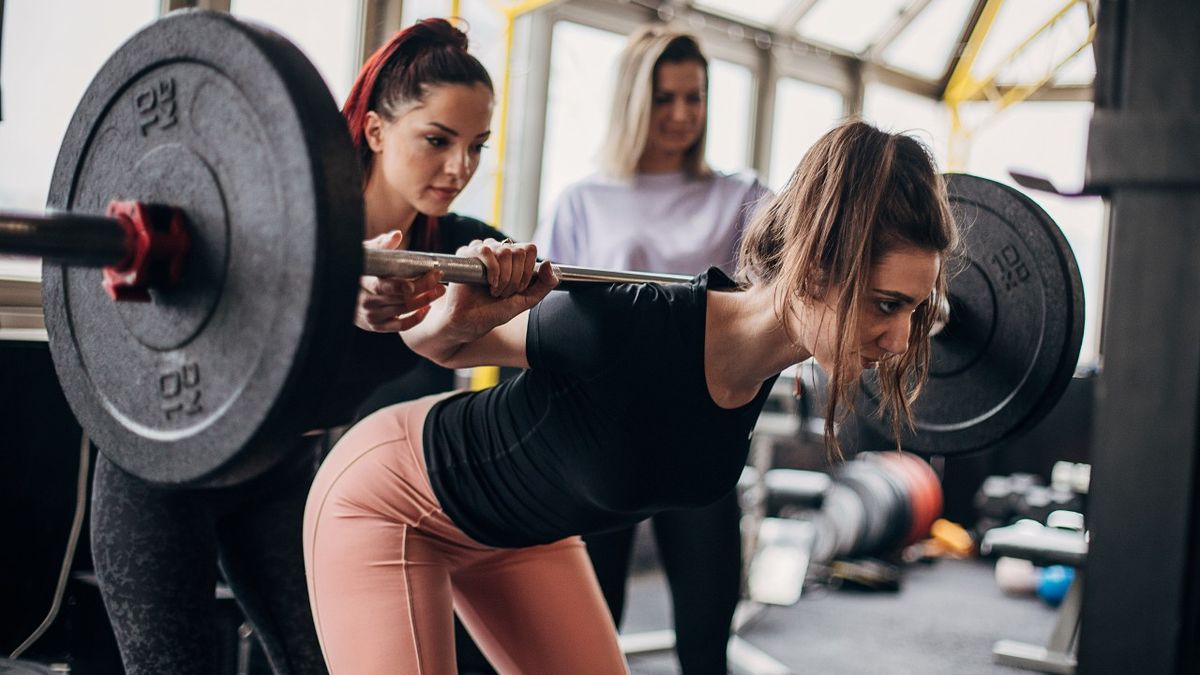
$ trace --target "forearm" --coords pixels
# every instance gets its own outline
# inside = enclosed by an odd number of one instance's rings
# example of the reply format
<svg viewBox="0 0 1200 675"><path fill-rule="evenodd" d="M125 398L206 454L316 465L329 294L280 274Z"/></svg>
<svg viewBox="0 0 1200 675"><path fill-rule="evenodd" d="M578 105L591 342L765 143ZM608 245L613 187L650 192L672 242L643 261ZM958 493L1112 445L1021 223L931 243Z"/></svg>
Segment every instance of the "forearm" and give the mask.
<svg viewBox="0 0 1200 675"><path fill-rule="evenodd" d="M436 317L432 315L418 326L400 334L406 343L415 352L443 367L453 369L488 365L528 368L525 344L529 312L523 311L505 322L488 329L477 327L473 329L461 323L457 324L440 313Z"/></svg>
<svg viewBox="0 0 1200 675"><path fill-rule="evenodd" d="M426 319L416 326L399 334L406 345L416 353L440 366L447 368L460 367L453 364L454 357L467 344L473 341L473 337L455 330L451 322L446 320L446 315L435 308Z"/></svg>

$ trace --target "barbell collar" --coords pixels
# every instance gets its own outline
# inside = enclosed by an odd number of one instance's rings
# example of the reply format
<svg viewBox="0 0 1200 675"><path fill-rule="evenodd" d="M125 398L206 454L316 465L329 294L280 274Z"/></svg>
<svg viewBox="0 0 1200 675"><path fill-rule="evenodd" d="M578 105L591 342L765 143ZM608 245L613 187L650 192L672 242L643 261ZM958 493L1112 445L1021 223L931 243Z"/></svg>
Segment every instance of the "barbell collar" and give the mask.
<svg viewBox="0 0 1200 675"><path fill-rule="evenodd" d="M182 211L177 208L132 201L114 201L109 204L105 217L67 212L40 214L0 213L0 253L38 257L53 263L79 267L103 267L103 288L116 301L148 302L150 289L170 289L181 280L191 243Z"/></svg>

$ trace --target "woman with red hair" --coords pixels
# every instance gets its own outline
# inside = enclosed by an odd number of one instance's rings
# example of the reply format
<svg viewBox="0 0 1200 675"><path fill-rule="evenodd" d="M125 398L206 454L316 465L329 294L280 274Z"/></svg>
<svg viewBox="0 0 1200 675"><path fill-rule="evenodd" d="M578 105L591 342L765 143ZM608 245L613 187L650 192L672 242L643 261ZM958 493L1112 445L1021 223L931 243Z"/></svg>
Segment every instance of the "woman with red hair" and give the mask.
<svg viewBox="0 0 1200 675"><path fill-rule="evenodd" d="M301 527L304 504L320 453L319 436L299 438L290 459L250 483L223 489L160 488L126 473L100 455L94 478L92 510L92 549L98 582L127 673L211 674L222 664L215 597L218 566L259 637L274 673L325 673L325 667L313 627L302 563ZM451 252L475 240L505 239L504 235L478 221L449 213L449 206L474 174L488 136L494 95L491 80L481 63L467 52L467 36L443 20L426 20L398 34L365 63L343 109L360 158L364 179L366 235L373 246ZM393 332L413 327L424 319L430 303L445 292L436 272L416 279L363 278L355 320L360 327ZM397 336L378 332L356 331L355 360L363 368L347 375L361 391L423 362ZM490 243L507 260L526 248Z"/></svg>

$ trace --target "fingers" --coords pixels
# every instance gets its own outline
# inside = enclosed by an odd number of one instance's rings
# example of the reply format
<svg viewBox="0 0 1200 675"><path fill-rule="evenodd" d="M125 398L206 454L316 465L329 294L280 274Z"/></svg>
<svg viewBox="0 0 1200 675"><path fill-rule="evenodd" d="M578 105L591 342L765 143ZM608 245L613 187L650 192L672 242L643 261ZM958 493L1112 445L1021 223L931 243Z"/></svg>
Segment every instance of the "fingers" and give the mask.
<svg viewBox="0 0 1200 675"><path fill-rule="evenodd" d="M427 305L405 316L401 317L397 321L397 325L396 332L401 332L412 328L424 320L431 310L430 306Z"/></svg>
<svg viewBox="0 0 1200 675"><path fill-rule="evenodd" d="M363 290L375 295L396 298L401 298L421 294L440 286L443 274L441 270L432 270L419 277L412 278L361 276L360 285Z"/></svg>
<svg viewBox="0 0 1200 675"><path fill-rule="evenodd" d="M487 273L488 286L493 297L504 298L523 291L530 286L534 273L533 269L536 262L536 247L532 244L519 244L508 241L498 242L492 239L474 241L469 245L459 249L458 255L477 258L483 262Z"/></svg>
<svg viewBox="0 0 1200 675"><path fill-rule="evenodd" d="M548 293L560 284L560 278L557 271L549 261L543 261L538 265L535 278L527 290L522 294L530 307L544 299Z"/></svg>
<svg viewBox="0 0 1200 675"><path fill-rule="evenodd" d="M364 241L364 247L368 248L387 249L395 249L399 248L403 240L403 232L399 230L391 230L371 239Z"/></svg>
<svg viewBox="0 0 1200 675"><path fill-rule="evenodd" d="M393 332L406 329L419 323L424 317L424 312L419 317L409 314L421 310L427 310L430 304L445 294L447 288L441 284L442 271L434 270L414 279L362 277L360 283L361 287L356 304L355 324L363 329L378 332Z"/></svg>
<svg viewBox="0 0 1200 675"><path fill-rule="evenodd" d="M414 327L423 321L431 311L431 307L427 305L411 313L401 316L394 316L376 323L369 327L359 326L365 329L373 332L392 333L404 331Z"/></svg>

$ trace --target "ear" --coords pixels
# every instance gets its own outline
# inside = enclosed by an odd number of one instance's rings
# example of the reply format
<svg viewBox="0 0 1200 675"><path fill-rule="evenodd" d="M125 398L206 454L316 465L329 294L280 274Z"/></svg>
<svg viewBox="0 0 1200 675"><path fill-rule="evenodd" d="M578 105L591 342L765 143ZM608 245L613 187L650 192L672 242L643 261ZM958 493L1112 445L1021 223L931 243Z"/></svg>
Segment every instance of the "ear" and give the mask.
<svg viewBox="0 0 1200 675"><path fill-rule="evenodd" d="M383 119L374 111L368 111L366 115L364 130L366 140L372 152L377 153L382 152L384 123Z"/></svg>

